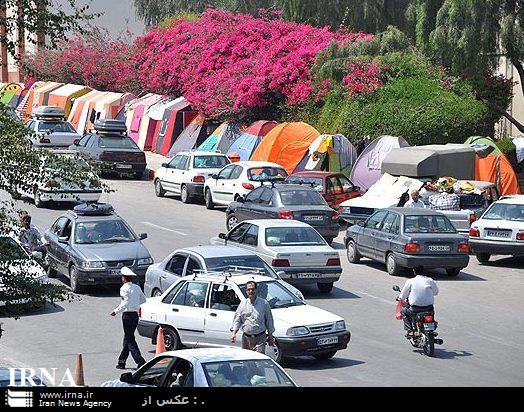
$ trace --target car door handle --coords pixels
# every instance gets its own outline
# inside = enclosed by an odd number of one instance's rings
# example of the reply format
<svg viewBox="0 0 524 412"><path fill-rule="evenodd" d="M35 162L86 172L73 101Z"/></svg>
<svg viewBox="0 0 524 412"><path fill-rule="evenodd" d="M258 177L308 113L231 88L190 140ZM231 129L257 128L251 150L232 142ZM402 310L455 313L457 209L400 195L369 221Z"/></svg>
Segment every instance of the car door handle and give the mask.
<svg viewBox="0 0 524 412"><path fill-rule="evenodd" d="M179 312L179 309L177 308L172 308L172 311L175 312Z"/></svg>
<svg viewBox="0 0 524 412"><path fill-rule="evenodd" d="M215 313L210 313L210 316L217 317L217 314Z"/></svg>

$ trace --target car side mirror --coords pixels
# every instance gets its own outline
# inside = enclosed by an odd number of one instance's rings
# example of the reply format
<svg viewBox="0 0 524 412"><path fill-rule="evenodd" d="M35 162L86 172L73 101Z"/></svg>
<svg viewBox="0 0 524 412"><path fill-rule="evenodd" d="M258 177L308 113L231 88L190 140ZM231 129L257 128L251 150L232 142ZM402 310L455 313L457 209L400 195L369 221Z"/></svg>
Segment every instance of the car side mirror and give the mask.
<svg viewBox="0 0 524 412"><path fill-rule="evenodd" d="M60 243L68 243L69 239L68 237L62 237L64 236L60 237L59 236L58 241Z"/></svg>
<svg viewBox="0 0 524 412"><path fill-rule="evenodd" d="M219 178L218 174L212 174L210 177L213 179L218 180Z"/></svg>
<svg viewBox="0 0 524 412"><path fill-rule="evenodd" d="M361 221L357 222L357 224L358 226L365 227L366 224L365 221Z"/></svg>
<svg viewBox="0 0 524 412"><path fill-rule="evenodd" d="M125 372L127 373L123 373L120 377L120 381L126 383L131 383L132 381L133 374L130 372Z"/></svg>
<svg viewBox="0 0 524 412"><path fill-rule="evenodd" d="M398 285L394 285L392 288L394 291L401 292L401 290L399 286Z"/></svg>
<svg viewBox="0 0 524 412"><path fill-rule="evenodd" d="M139 235L139 239L142 240L147 239L148 237L147 233L142 233L140 234Z"/></svg>
<svg viewBox="0 0 524 412"><path fill-rule="evenodd" d="M73 143L75 146L79 146L79 142L81 142L77 139L76 140L75 139Z"/></svg>
<svg viewBox="0 0 524 412"><path fill-rule="evenodd" d="M281 279L284 275L285 276L286 273L283 271L277 271L276 273Z"/></svg>
<svg viewBox="0 0 524 412"><path fill-rule="evenodd" d="M169 168L169 164L167 163L163 163L162 162L161 167L165 168Z"/></svg>
<svg viewBox="0 0 524 412"><path fill-rule="evenodd" d="M219 238L223 240L227 240L227 237L225 233L220 233L218 236Z"/></svg>
<svg viewBox="0 0 524 412"><path fill-rule="evenodd" d="M244 197L243 196L239 196L236 201L240 203L245 203L246 201Z"/></svg>

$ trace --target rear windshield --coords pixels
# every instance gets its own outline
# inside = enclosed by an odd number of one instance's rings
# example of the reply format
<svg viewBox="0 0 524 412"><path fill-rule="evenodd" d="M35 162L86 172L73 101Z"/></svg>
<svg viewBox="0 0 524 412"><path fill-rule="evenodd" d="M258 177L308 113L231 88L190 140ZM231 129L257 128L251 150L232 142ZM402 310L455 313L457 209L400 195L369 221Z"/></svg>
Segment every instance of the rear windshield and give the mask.
<svg viewBox="0 0 524 412"><path fill-rule="evenodd" d="M317 192L313 190L304 190L297 189L293 190L283 190L279 192L282 202L286 206L314 205L315 206L326 205L324 198Z"/></svg>
<svg viewBox="0 0 524 412"><path fill-rule="evenodd" d="M266 241L266 245L276 247L280 246L311 245L325 245L326 243L320 234L315 229L306 227L282 227L280 228L267 228L265 231Z"/></svg>
<svg viewBox="0 0 524 412"><path fill-rule="evenodd" d="M226 156L214 155L208 155L204 156L200 155L198 156L194 156L193 167L199 169L220 169L226 165L230 163Z"/></svg>
<svg viewBox="0 0 524 412"><path fill-rule="evenodd" d="M212 270L241 269L246 269L250 268L254 269L258 269L261 274L274 278L278 278L273 271L259 256L247 255L241 255L239 256L233 256L214 258L209 258L205 259L206 265L208 270Z"/></svg>
<svg viewBox="0 0 524 412"><path fill-rule="evenodd" d="M138 149L138 147L132 139L128 137L99 137L99 141L98 146L102 148L121 148Z"/></svg>
<svg viewBox="0 0 524 412"><path fill-rule="evenodd" d="M281 168L268 166L269 167L258 167L249 169L247 173L248 179L252 181L256 181L276 179L285 179L288 175L285 169Z"/></svg>
<svg viewBox="0 0 524 412"><path fill-rule="evenodd" d="M494 220L506 220L513 221L524 222L524 205L510 204L498 203L494 203L482 217L483 219Z"/></svg>
<svg viewBox="0 0 524 412"><path fill-rule="evenodd" d="M38 132L46 132L50 133L59 132L76 133L76 130L68 122L64 121L57 122L49 121L40 121L38 125Z"/></svg>
<svg viewBox="0 0 524 412"><path fill-rule="evenodd" d="M310 186L314 189L320 192L323 192L323 179L318 177L313 177L295 176L291 176L286 179L287 183L298 184L306 184Z"/></svg>
<svg viewBox="0 0 524 412"><path fill-rule="evenodd" d="M446 216L430 215L425 216L423 215L416 215L412 216L405 216L404 221L404 233L454 233L457 231Z"/></svg>

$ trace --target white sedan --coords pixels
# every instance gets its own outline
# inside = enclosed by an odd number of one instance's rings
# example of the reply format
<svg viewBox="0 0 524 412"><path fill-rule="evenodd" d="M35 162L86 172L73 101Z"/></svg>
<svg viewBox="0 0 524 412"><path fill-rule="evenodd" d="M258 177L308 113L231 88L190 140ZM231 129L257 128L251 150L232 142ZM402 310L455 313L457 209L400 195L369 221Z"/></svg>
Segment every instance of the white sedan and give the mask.
<svg viewBox="0 0 524 412"><path fill-rule="evenodd" d="M484 213L481 218L472 224L469 233L469 242L471 250L475 253L479 262L484 263L488 262L492 254L520 256L524 256L524 195L517 195L505 197L493 203Z"/></svg>
<svg viewBox="0 0 524 412"><path fill-rule="evenodd" d="M240 196L245 196L256 187L260 186L266 180L277 179L285 179L288 175L285 169L281 166L275 163L254 161L240 161L224 167L220 172L208 178L205 183L204 190L206 205L207 209L212 209L217 205L227 206L234 201Z"/></svg>
<svg viewBox="0 0 524 412"><path fill-rule="evenodd" d="M285 371L269 357L260 353L243 349L205 348L173 351L160 354L133 373L124 373L119 380L114 380L103 383L101 387L293 387L297 386ZM171 402L154 401L154 406L162 406ZM183 396L179 395L178 403L183 404ZM151 406L147 404L149 397L142 406ZM178 402L175 396L173 404Z"/></svg>
<svg viewBox="0 0 524 412"><path fill-rule="evenodd" d="M332 290L334 282L338 281L342 271L340 259L338 252L327 244L320 234L308 224L294 220L266 219L268 220L247 220L237 225L227 234L222 233L217 237L211 239L211 244L234 245L254 252L275 269L285 281L296 286L305 284L316 283L321 292L328 293Z"/></svg>

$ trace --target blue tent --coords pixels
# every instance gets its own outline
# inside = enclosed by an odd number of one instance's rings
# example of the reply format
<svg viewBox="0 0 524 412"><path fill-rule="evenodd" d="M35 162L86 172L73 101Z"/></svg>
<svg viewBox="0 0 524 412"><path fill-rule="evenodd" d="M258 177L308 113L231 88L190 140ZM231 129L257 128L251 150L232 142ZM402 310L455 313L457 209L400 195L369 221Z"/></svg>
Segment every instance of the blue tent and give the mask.
<svg viewBox="0 0 524 412"><path fill-rule="evenodd" d="M254 150L259 144L263 137L254 135L244 132L240 136L229 148L227 154L228 156L236 152L239 156L241 161L247 161L250 159L251 155Z"/></svg>

